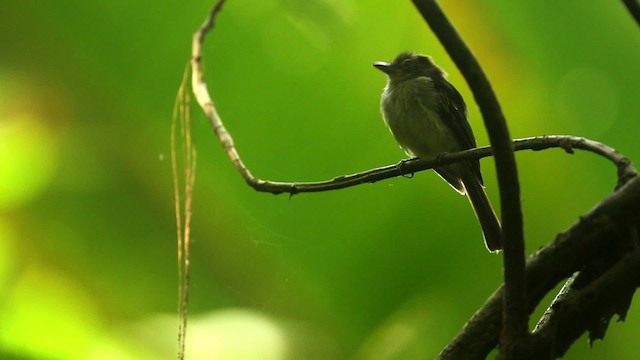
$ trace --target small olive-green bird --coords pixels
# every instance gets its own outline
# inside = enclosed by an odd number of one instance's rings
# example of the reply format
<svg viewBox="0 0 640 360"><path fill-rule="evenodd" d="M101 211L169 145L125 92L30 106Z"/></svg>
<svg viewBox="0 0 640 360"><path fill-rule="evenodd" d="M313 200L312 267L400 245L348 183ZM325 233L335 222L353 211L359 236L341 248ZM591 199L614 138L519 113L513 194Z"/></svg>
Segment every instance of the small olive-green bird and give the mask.
<svg viewBox="0 0 640 360"><path fill-rule="evenodd" d="M385 122L400 146L409 156L427 159L434 158L440 154L460 151L476 147L476 142L467 118L467 110L462 96L446 79L446 73L434 63L430 57L409 52L399 54L392 63L380 62L373 63L374 67L388 75L388 81L381 97L381 111ZM486 246L492 253L502 249L501 241L502 233L501 226L484 190L479 160L460 162L433 169L460 194L467 195L482 229Z"/></svg>

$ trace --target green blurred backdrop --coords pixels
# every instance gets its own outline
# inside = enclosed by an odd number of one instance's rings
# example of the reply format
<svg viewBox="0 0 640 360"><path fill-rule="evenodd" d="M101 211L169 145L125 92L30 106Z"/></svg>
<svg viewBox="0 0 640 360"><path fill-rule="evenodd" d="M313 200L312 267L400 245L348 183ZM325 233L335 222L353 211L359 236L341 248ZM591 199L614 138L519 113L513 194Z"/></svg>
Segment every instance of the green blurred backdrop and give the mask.
<svg viewBox="0 0 640 360"><path fill-rule="evenodd" d="M191 35L204 19L212 1L6 1L0 14L0 312L0 359L175 359L177 287L175 229L169 141L172 104L190 53ZM488 254L468 203L431 172L333 192L289 197L257 193L246 186L225 156L200 110L194 107L194 135L199 158L195 191L188 359L432 359L501 282L501 257ZM374 60L391 60L399 51L412 50L433 55L468 101L472 126L481 145L488 144L478 110L459 73L409 1L303 0L228 0L206 45L206 76L213 97L247 165L258 178L287 181L321 180L397 162L404 156L382 123L377 104L386 78L370 66ZM486 69L501 101L514 138L554 133L580 135L610 144L634 160L640 159L638 114L640 38L637 26L618 1L465 1L443 1L443 6ZM518 153L528 252L546 244L611 191L615 183L615 168L591 154L551 151ZM583 336L565 359L636 359L640 317L635 303L625 324L614 323L605 339L589 349ZM498 204L494 165L486 158L481 165L493 204Z"/></svg>

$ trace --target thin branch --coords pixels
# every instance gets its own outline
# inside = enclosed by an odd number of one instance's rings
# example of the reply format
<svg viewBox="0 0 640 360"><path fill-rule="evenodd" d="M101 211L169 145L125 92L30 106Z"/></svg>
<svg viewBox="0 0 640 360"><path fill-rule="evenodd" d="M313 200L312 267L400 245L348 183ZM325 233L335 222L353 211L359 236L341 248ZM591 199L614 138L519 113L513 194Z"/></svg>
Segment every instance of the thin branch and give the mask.
<svg viewBox="0 0 640 360"><path fill-rule="evenodd" d="M183 249L184 251L182 208L180 178L178 172L178 165L176 143L176 136L178 119L183 113L184 88L183 87L186 81L187 71L186 66L183 75L183 81L177 94L172 117L170 145L171 143L171 154L172 176L174 191L174 201L176 221L177 239L177 256L178 278L178 353L178 359L182 360L184 357L186 330L186 318L183 311L185 302L184 301L184 264Z"/></svg>
<svg viewBox="0 0 640 360"><path fill-rule="evenodd" d="M414 4L454 61L467 81L482 114L492 147L495 149L495 161L500 194L503 231L505 293L504 336L504 346L500 349L510 353L510 344L517 344L528 332L527 327L528 317L525 310L526 288L524 272L525 263L523 223L518 175L514 152L505 118L495 94L483 70L471 51L444 14L435 0L413 0Z"/></svg>
<svg viewBox="0 0 640 360"><path fill-rule="evenodd" d="M537 333L541 331L546 327L553 323L553 317L552 315L556 309L560 306L571 293L571 289L574 283L578 273L574 273L565 283L553 300L551 304L544 313L538 321L532 332L533 334Z"/></svg>
<svg viewBox="0 0 640 360"><path fill-rule="evenodd" d="M236 150L231 136L224 126L219 116L212 100L209 94L204 78L204 72L202 64L202 46L207 34L214 26L216 16L221 10L225 0L219 0L213 7L204 23L193 35L191 64L192 68L192 89L197 101L202 108L210 122L216 135L217 135L228 155L240 173L248 182L256 180L245 166Z"/></svg>
<svg viewBox="0 0 640 360"><path fill-rule="evenodd" d="M183 79L176 97L171 129L171 162L173 175L175 210L176 214L177 236L178 276L178 317L179 321L178 334L178 360L184 359L185 351L189 301L190 267L190 250L193 188L195 183L196 167L196 150L191 138L190 96L187 90L189 66L187 64L183 75ZM182 163L182 178L185 188L181 189L181 179L179 175L179 167L177 141L176 136L179 132L180 138L180 152Z"/></svg>
<svg viewBox="0 0 640 360"><path fill-rule="evenodd" d="M623 0L623 2L626 7L637 23L639 26L640 24L640 3L636 0Z"/></svg>
<svg viewBox="0 0 640 360"><path fill-rule="evenodd" d="M544 297L561 281L569 277L575 272L581 270L585 265L603 257L603 255L615 250L616 243L625 240L618 238L617 229L640 225L640 176L634 176L600 203L570 228L557 236L553 242L534 253L527 261L526 276L528 286L527 299L527 310L530 314ZM465 359L485 359L489 352L497 345L501 328L502 296L505 289L501 286L472 317L458 334L439 355L437 359L442 360Z"/></svg>
<svg viewBox="0 0 640 360"><path fill-rule="evenodd" d="M197 100L211 124L215 134L219 139L231 161L247 183L257 191L277 194L288 193L292 195L298 193L327 191L341 189L366 183L372 183L390 178L404 175L429 169L433 167L476 158L481 158L493 155L492 147L484 147L462 151L457 153L445 154L436 159L424 160L413 159L402 162L401 166L394 164L353 174L338 176L329 180L313 182L282 182L261 179L253 176L242 160L235 146L231 135L226 129L209 94L204 78L204 73L202 65L202 46L207 34L213 27L215 18L225 0L221 0L214 6L207 19L194 35L192 53L192 87ZM615 164L618 169L619 179L627 178L634 175L636 171L628 160L614 149L608 146L589 139L573 136L551 135L547 136L535 137L514 140L512 145L515 150L540 150L559 147L571 154L575 148L585 150L601 155Z"/></svg>
<svg viewBox="0 0 640 360"><path fill-rule="evenodd" d="M221 8L221 0L213 9L205 22L194 35L192 54L192 87L197 100L211 124L215 133L233 164L247 183L257 191L278 194L284 193L295 194L307 192L320 192L341 189L365 183L371 183L386 179L424 170L437 166L475 158L480 158L492 155L494 151L489 147L467 150L462 152L443 155L437 159L425 160L414 159L403 162L401 166L394 164L353 174L338 176L329 180L314 182L284 182L265 180L254 177L245 165L236 149L231 135L226 129L209 94L204 78L204 71L202 65L202 47L206 34L212 29L215 17ZM635 174L635 170L626 158L613 149L603 144L588 139L572 136L545 136L532 138L518 139L513 142L514 150L541 150L553 147L560 147L571 153L573 148L587 150L603 156L613 162L618 168L619 177L627 173Z"/></svg>
<svg viewBox="0 0 640 360"><path fill-rule="evenodd" d="M590 339L594 340L593 327L599 328L603 322L606 326L610 318L616 313L623 319L629 304L624 304L620 307L621 298L627 302L640 284L640 248L629 253L619 261L607 272L584 288L566 293L561 302L551 309L548 314L546 326L541 326L538 332L534 333L528 353L530 359L553 359L563 356L572 344L586 331L592 332ZM600 338L605 334L599 332L595 338Z"/></svg>

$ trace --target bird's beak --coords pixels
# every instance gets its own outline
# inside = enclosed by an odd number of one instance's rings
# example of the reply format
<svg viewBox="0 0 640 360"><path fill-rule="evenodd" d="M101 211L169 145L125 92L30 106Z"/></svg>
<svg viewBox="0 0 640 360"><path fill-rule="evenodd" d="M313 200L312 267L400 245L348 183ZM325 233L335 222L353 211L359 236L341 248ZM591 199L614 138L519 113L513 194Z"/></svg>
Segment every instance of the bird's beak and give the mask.
<svg viewBox="0 0 640 360"><path fill-rule="evenodd" d="M374 62L373 65L374 67L383 72L387 74L389 74L392 70L391 64L390 64L386 62Z"/></svg>

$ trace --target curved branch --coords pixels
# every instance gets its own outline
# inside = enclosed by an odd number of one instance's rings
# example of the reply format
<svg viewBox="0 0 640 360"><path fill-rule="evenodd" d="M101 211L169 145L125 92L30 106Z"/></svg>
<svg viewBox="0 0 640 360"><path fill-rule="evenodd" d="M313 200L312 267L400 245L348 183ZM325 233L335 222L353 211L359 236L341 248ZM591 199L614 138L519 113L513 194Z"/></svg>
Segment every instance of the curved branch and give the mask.
<svg viewBox="0 0 640 360"><path fill-rule="evenodd" d="M231 136L224 126L220 117L209 94L208 89L204 80L204 72L202 64L202 46L209 31L213 28L217 14L222 10L225 0L219 0L214 6L203 24L193 35L191 64L192 70L192 89L197 101L202 108L210 123L213 128L214 132L220 140L229 157L243 177L251 185L250 181L257 180L251 174L242 161L235 147Z"/></svg>
<svg viewBox="0 0 640 360"><path fill-rule="evenodd" d="M292 195L299 193L327 191L341 189L366 183L372 183L390 178L404 175L429 169L434 167L471 159L481 158L493 155L493 149L487 146L463 151L457 153L445 154L435 159L413 159L404 161L400 164L389 165L353 174L338 176L329 180L313 182L282 182L261 179L253 176L242 160L235 146L231 135L226 129L209 94L204 78L204 71L202 65L202 46L208 32L213 28L215 17L221 9L224 0L220 0L213 8L203 25L194 33L192 48L192 88L198 102L211 124L215 134L219 139L231 161L246 182L257 191L277 194L288 193ZM614 149L608 146L589 139L573 136L550 135L546 136L517 139L512 142L513 150L542 150L555 147L564 149L567 153L572 153L574 149L586 150L602 156L614 163L618 169L619 182L634 175L636 171L628 160Z"/></svg>
<svg viewBox="0 0 640 360"><path fill-rule="evenodd" d="M617 313L622 321L625 317L627 308L636 289L640 284L640 250L638 248L628 253L605 273L584 288L566 292L562 300L549 308L546 321L532 337L532 341L528 348L529 359L537 359L544 358L553 359L563 356L570 346L586 331L591 332L590 341L601 339L611 317ZM605 329L599 329L602 325Z"/></svg>
<svg viewBox="0 0 640 360"><path fill-rule="evenodd" d="M603 255L615 250L616 243L627 241L619 238L618 229L640 225L640 176L634 176L600 203L566 231L558 235L554 241L536 252L528 259L526 269L526 280L528 285L527 300L527 310L530 314L544 297L561 281L595 260L601 259ZM459 333L438 356L438 360L469 359L484 359L497 344L501 328L502 299L504 288L500 287L471 318Z"/></svg>

